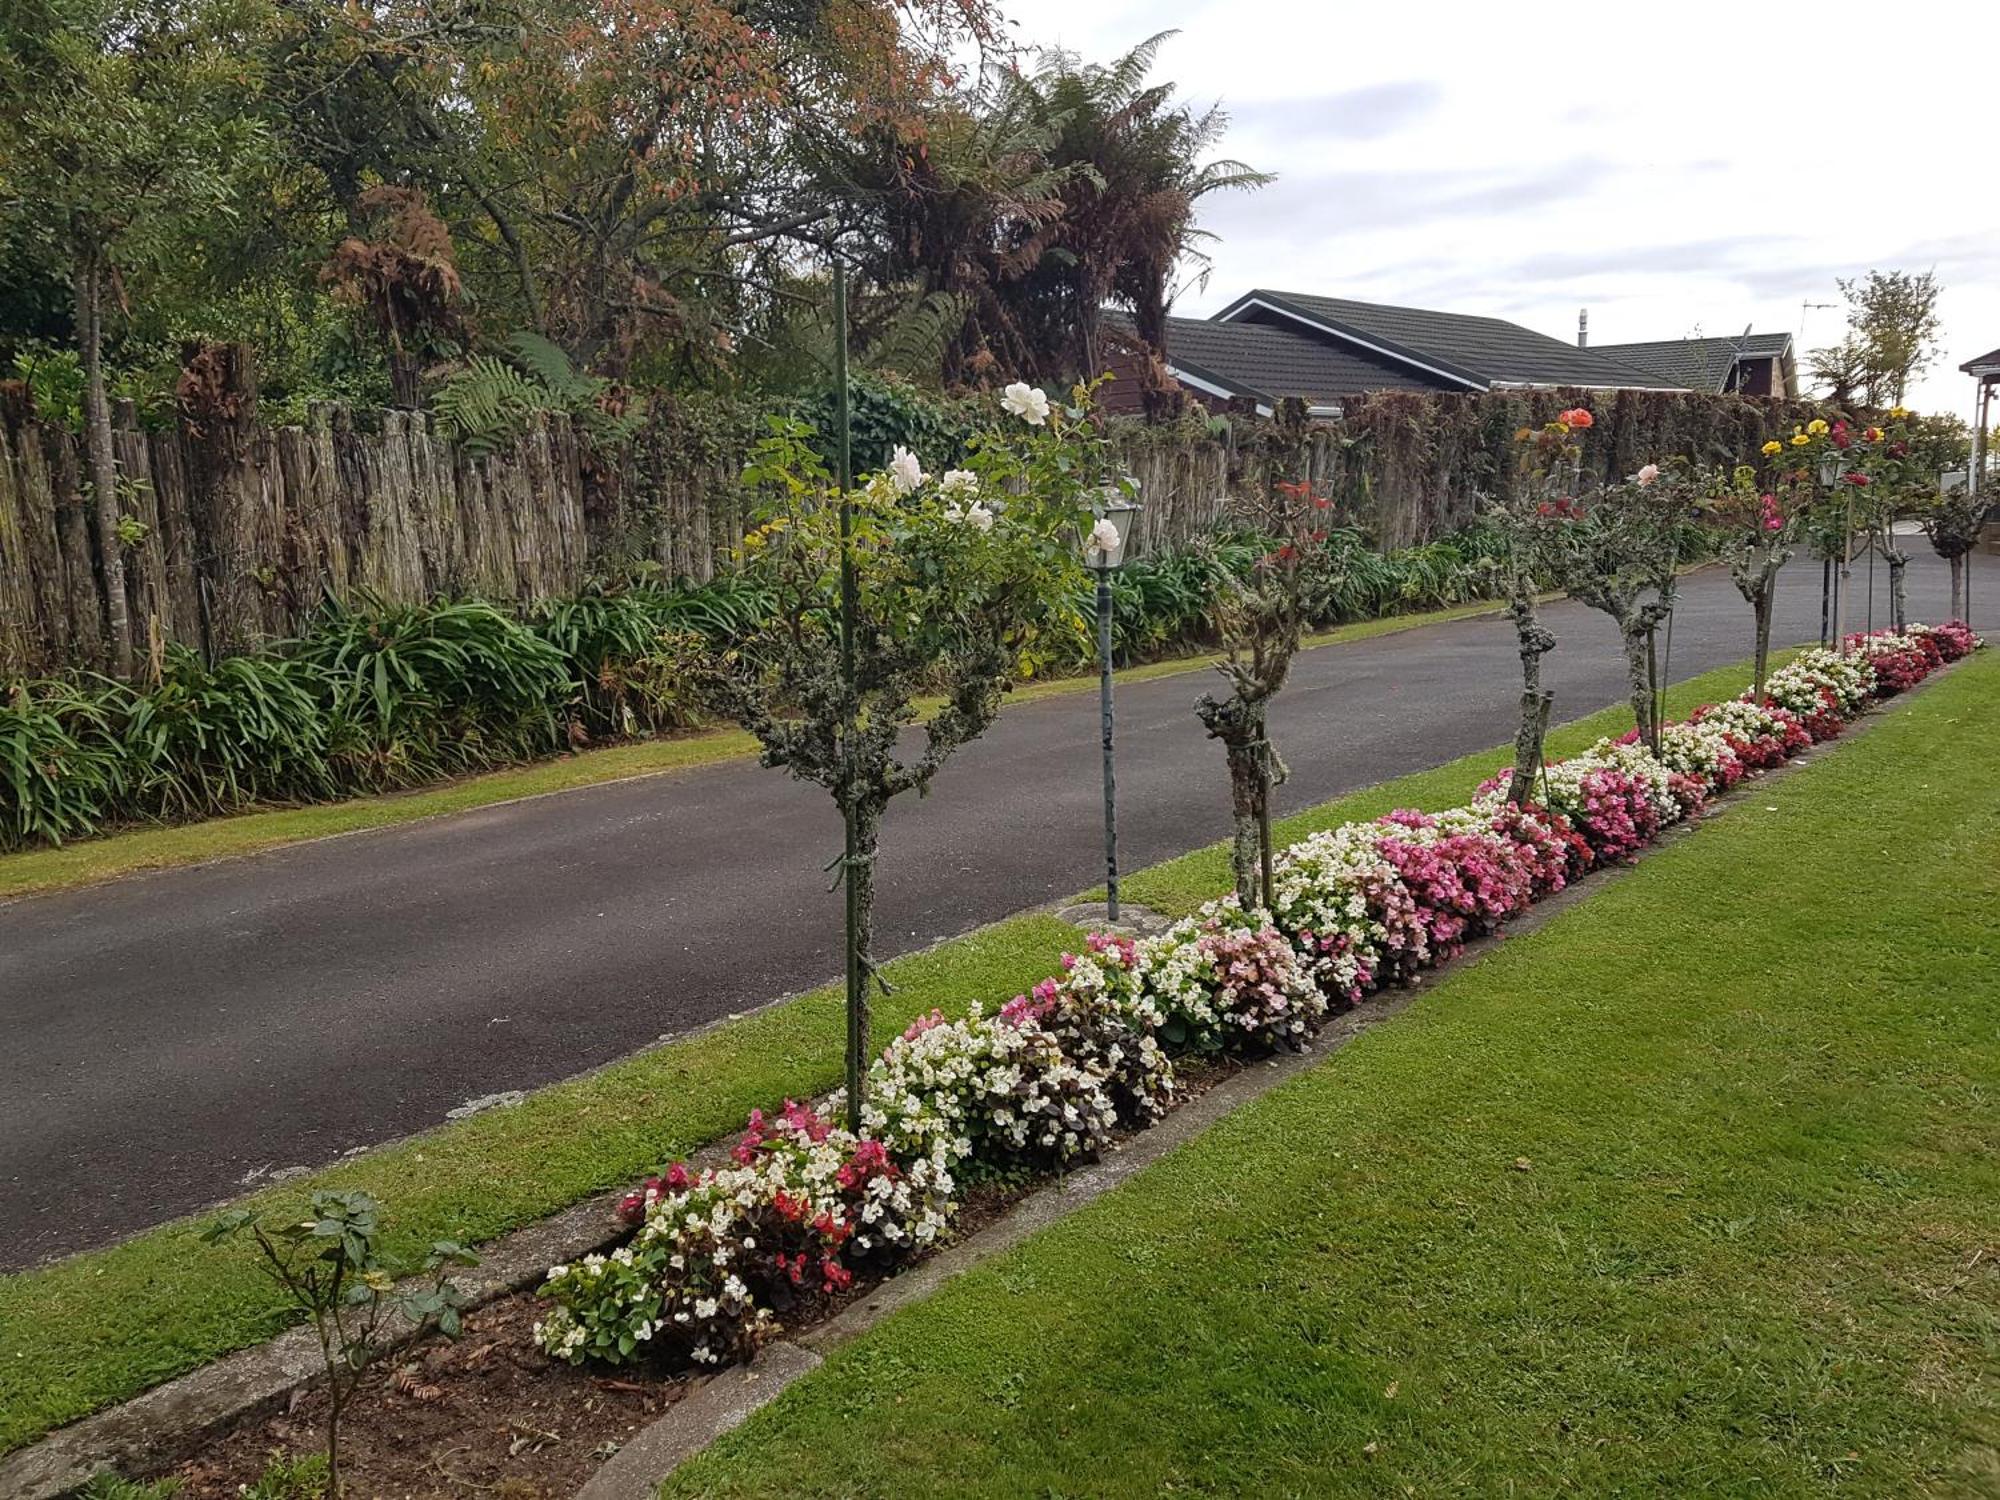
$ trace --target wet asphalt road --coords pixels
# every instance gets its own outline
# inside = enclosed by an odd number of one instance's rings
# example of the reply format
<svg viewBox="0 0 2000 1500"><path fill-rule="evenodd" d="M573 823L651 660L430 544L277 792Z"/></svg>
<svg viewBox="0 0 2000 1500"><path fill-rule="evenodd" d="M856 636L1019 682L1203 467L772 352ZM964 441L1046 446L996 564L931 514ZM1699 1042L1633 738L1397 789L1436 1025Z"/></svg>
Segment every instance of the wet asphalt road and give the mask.
<svg viewBox="0 0 2000 1500"><path fill-rule="evenodd" d="M251 1173L312 1164L434 1124L468 1098L562 1079L708 1021L838 976L840 907L820 868L839 845L839 823L823 793L741 760L0 906L0 1267L12 1269L113 1239L233 1194ZM951 763L928 800L903 799L885 822L876 949L884 958L1092 885L1102 879L1097 698L1083 693L1009 707L994 730ZM1519 683L1510 627L1490 618L1434 626L1304 654L1273 714L1274 735L1294 774L1280 796L1286 811L1509 740ZM1205 682L1196 674L1123 688L1118 704L1121 859L1138 868L1228 834L1222 758L1189 711ZM1625 677L1610 622L1573 604L1545 611L1561 643L1544 665L1563 720L1621 699ZM1720 568L1684 581L1671 669L1678 679L1747 655L1750 614ZM1795 562L1782 579L1774 641L1793 644L1818 636L1819 569ZM1946 614L1944 567L1913 538L1912 616L1935 621Z"/></svg>

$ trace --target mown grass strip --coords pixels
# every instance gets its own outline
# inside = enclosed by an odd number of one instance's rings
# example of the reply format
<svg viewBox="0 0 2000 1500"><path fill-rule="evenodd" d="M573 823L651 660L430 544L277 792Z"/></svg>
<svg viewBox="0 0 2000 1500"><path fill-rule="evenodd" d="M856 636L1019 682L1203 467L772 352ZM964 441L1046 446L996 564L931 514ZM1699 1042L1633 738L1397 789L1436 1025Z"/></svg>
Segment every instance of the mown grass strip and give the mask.
<svg viewBox="0 0 2000 1500"><path fill-rule="evenodd" d="M829 988L534 1094L518 1108L482 1115L257 1196L258 1203L292 1202L316 1186L362 1186L391 1205L402 1250L443 1238L480 1242L629 1180L738 1126L750 1107L829 1089L837 1081L842 1033L838 993ZM279 1302L246 1260L199 1245L197 1221L154 1229L119 1245L0 1280L0 1451L263 1337L283 1326ZM1048 917L1018 918L897 962L890 971L898 992L877 1005L876 1021L885 1038L924 1010L1014 994L1052 970L1076 931ZM1450 805L1467 794L1466 772L1449 766L1355 793L1287 822L1287 834L1401 805ZM1221 845L1133 876L1133 898L1171 910L1199 904L1227 884ZM1676 704L1699 702L1740 685L1743 668L1714 671L1676 689ZM1600 728L1564 731L1587 742ZM1583 722L1609 723L1616 711Z"/></svg>
<svg viewBox="0 0 2000 1500"><path fill-rule="evenodd" d="M1727 814L1471 968L1447 972L1413 1008L1086 1209L873 1331L674 1477L667 1496L1428 1495L1976 1496L2000 1493L2000 987L2000 670L1989 655L1885 710L1863 740L1827 747L1801 775L1747 788Z"/></svg>
<svg viewBox="0 0 2000 1500"><path fill-rule="evenodd" d="M0 855L0 900L85 886L122 876L250 854L305 841L389 827L529 797L707 765L755 754L755 740L737 729L716 729L604 748L488 773L423 790L300 807L248 812L189 824L131 829L54 848ZM1340 644L1493 612L1498 606L1488 600L1419 614L1398 615L1342 626L1310 638L1309 647ZM1199 653L1122 670L1116 680L1127 685L1204 670L1213 654ZM1014 702L1025 702L1096 689L1096 676L1054 678L1023 684L1011 695Z"/></svg>

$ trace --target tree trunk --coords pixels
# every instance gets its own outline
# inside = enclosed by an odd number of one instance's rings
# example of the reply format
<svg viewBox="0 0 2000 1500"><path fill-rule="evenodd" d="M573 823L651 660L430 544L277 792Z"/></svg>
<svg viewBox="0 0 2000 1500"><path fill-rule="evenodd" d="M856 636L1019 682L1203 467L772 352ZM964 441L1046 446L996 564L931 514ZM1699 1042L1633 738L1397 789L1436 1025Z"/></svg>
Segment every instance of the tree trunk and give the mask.
<svg viewBox="0 0 2000 1500"><path fill-rule="evenodd" d="M1964 619L1963 592L1965 558L1964 554L1955 554L1949 558L1950 580L1950 616L1953 621Z"/></svg>
<svg viewBox="0 0 2000 1500"><path fill-rule="evenodd" d="M846 1060L848 1128L858 1134L866 1098L867 1073L872 1054L870 987L875 981L872 941L875 860L879 846L879 830L884 804L865 793L855 799L850 834L843 865L846 892L847 960L847 1031Z"/></svg>
<svg viewBox="0 0 2000 1500"><path fill-rule="evenodd" d="M1521 716L1516 739L1514 768L1507 799L1517 805L1525 805L1532 796L1535 777L1541 765L1545 733L1552 697L1541 689L1540 660L1555 644L1554 636L1540 625L1532 590L1518 585L1508 608L1517 630L1518 649L1522 667L1523 691L1520 702Z"/></svg>
<svg viewBox="0 0 2000 1500"><path fill-rule="evenodd" d="M1628 668L1628 683L1639 739L1650 747L1653 741L1653 684L1649 664L1649 631L1636 618L1621 623L1621 635Z"/></svg>
<svg viewBox="0 0 2000 1500"><path fill-rule="evenodd" d="M77 329L85 377L83 408L87 457L106 606L107 634L115 676L129 681L133 668L133 642L127 602L115 449L102 362L103 269L101 251L94 244L78 252L73 268Z"/></svg>
<svg viewBox="0 0 2000 1500"><path fill-rule="evenodd" d="M1775 571L1763 580L1753 602L1755 621L1755 654L1753 699L1760 706L1764 704L1776 578Z"/></svg>
<svg viewBox="0 0 2000 1500"><path fill-rule="evenodd" d="M1233 833L1231 863L1236 895L1246 912L1259 907L1262 844L1260 827L1269 752L1265 734L1265 705L1260 701L1252 704L1235 695L1221 700L1207 695L1195 707L1211 737L1222 739L1230 778Z"/></svg>
<svg viewBox="0 0 2000 1500"><path fill-rule="evenodd" d="M1908 623L1908 605L1906 572L1908 555L1891 547L1886 554L1889 571L1890 595L1893 627L1899 635L1906 632Z"/></svg>

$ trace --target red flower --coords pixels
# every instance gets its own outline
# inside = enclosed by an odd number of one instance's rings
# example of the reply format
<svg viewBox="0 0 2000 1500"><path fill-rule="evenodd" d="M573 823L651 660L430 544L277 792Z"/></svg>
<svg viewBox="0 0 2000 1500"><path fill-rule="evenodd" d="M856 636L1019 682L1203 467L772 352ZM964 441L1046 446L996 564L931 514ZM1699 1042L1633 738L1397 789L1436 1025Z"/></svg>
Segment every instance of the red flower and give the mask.
<svg viewBox="0 0 2000 1500"><path fill-rule="evenodd" d="M1872 443L1881 441L1884 436L1883 429L1871 426L1865 430L1864 435L1865 439Z"/></svg>
<svg viewBox="0 0 2000 1500"><path fill-rule="evenodd" d="M1865 487L1871 483L1869 476L1859 471L1853 471L1845 476L1848 483L1857 487Z"/></svg>
<svg viewBox="0 0 2000 1500"><path fill-rule="evenodd" d="M1557 420L1564 426L1574 430L1586 430L1594 427L1594 419L1589 410L1579 407L1567 410L1559 414Z"/></svg>

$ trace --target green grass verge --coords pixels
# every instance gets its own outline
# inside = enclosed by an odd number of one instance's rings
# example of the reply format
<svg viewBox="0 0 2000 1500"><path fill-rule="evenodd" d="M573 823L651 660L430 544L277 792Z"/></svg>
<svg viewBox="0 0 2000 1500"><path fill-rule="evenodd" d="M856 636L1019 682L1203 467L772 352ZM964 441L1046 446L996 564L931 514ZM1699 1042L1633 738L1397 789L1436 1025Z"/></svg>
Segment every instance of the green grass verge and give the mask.
<svg viewBox="0 0 2000 1500"><path fill-rule="evenodd" d="M841 1047L838 996L829 989L622 1062L584 1079L538 1091L520 1107L472 1118L258 1196L257 1203L289 1202L321 1186L363 1186L390 1205L403 1250L440 1238L483 1241L636 1176L738 1126L750 1107L833 1087ZM283 1317L278 1300L243 1258L198 1245L199 1221L151 1230L115 1247L0 1280L0 1451L274 1332ZM1015 993L1050 971L1076 932L1047 918L1025 916L891 965L897 995L877 1004L877 1023L886 1036L922 1011ZM1289 833L1406 804L1448 806L1467 795L1467 773L1445 767L1358 792L1288 822ZM1133 900L1193 906L1227 886L1223 845L1132 876ZM1742 678L1740 667L1710 674L1676 690L1676 701L1716 694Z"/></svg>
<svg viewBox="0 0 2000 1500"><path fill-rule="evenodd" d="M252 1208L297 1203L313 1188L364 1188L386 1202L396 1251L406 1253L442 1237L478 1243L637 1177L739 1127L751 1108L836 1087L845 1033L841 992L829 987L532 1094L518 1107L488 1112L244 1200ZM284 1307L241 1248L201 1245L202 1215L39 1270L0 1277L0 1453L52 1428L277 1331L286 1322ZM876 1000L874 1018L882 1042L933 1006L959 1010L973 998L1015 994L1053 970L1063 948L1077 946L1077 929L1046 916L1023 916L884 966L896 992Z"/></svg>
<svg viewBox="0 0 2000 1500"><path fill-rule="evenodd" d="M320 838L393 826L527 797L710 764L756 753L753 737L735 729L715 729L581 753L470 777L430 789L293 808L254 811L188 824L131 829L54 848L0 855L0 900L79 887L135 873L191 865ZM1339 644L1490 613L1500 607L1489 600L1425 613L1390 616L1345 626L1311 637L1308 647ZM1116 680L1126 685L1204 670L1213 655L1202 653L1124 669ZM1053 678L1021 685L1011 696L1016 703L1095 689L1096 677Z"/></svg>
<svg viewBox="0 0 2000 1500"><path fill-rule="evenodd" d="M682 1471L662 1493L675 1496L1610 1495L1961 1497L2000 1495L2000 757L2000 657L1986 656L1885 712L1868 734L1776 785L1752 786L1729 813L1473 967L1446 972L1408 1014L1247 1108L1121 1188L873 1331Z"/></svg>

